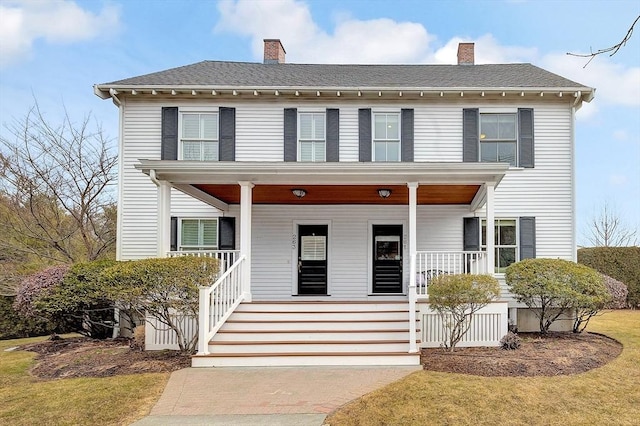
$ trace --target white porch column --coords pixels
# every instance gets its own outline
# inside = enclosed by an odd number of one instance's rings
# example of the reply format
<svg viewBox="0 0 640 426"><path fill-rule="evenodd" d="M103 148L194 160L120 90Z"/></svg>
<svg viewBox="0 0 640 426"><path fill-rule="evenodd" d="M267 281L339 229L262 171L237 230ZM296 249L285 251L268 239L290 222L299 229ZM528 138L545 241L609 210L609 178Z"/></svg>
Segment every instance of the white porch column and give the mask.
<svg viewBox="0 0 640 426"><path fill-rule="evenodd" d="M408 225L409 243L410 272L409 281L409 329L410 335L409 340L409 353L416 353L417 349L416 340L417 340L416 323L416 303L417 299L416 286L416 264L417 242L417 194L418 182L407 183L409 195L409 221Z"/></svg>
<svg viewBox="0 0 640 426"><path fill-rule="evenodd" d="M238 182L240 186L240 256L246 256L243 267L243 297L245 301L251 302L251 239L252 217L252 189L254 186L251 182L245 181Z"/></svg>
<svg viewBox="0 0 640 426"><path fill-rule="evenodd" d="M157 180L157 203L158 217L157 230L157 257L161 258L166 257L171 248L171 186L168 181Z"/></svg>
<svg viewBox="0 0 640 426"><path fill-rule="evenodd" d="M486 183L486 242L487 264L487 273L493 275L495 272L495 228L494 205L494 183Z"/></svg>

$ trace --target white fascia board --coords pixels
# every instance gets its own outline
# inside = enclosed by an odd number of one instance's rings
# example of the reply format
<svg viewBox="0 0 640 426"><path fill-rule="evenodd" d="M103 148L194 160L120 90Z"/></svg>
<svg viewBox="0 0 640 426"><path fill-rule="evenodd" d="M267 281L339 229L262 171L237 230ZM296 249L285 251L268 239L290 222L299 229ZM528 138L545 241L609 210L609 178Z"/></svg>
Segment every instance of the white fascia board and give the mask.
<svg viewBox="0 0 640 426"><path fill-rule="evenodd" d="M492 182L497 186L509 168L509 164L495 163L347 163L249 162L210 162L163 160L141 160L135 167L147 174L153 169L159 179L167 180L175 184L234 184L240 181L248 181L258 184L356 185L393 184L403 185L409 182L417 182L421 184L481 184Z"/></svg>
<svg viewBox="0 0 640 426"><path fill-rule="evenodd" d="M589 102L593 99L593 93L595 89L586 86L566 87L480 87L431 87L399 86L395 87L387 86L375 86L371 87L357 86L234 86L204 85L131 85L103 84L94 86L94 93L103 99L109 98L111 88L121 92L135 90L142 94L154 90L158 92L169 92L173 91L189 93L193 91L202 92L209 92L213 91L224 92L232 91L265 92L315 92L320 91L321 93L354 92L370 93L389 92L406 92L443 93L447 94L463 92L473 92L491 94L506 92L512 94L528 93L532 94L562 92L569 93L582 92L584 101Z"/></svg>

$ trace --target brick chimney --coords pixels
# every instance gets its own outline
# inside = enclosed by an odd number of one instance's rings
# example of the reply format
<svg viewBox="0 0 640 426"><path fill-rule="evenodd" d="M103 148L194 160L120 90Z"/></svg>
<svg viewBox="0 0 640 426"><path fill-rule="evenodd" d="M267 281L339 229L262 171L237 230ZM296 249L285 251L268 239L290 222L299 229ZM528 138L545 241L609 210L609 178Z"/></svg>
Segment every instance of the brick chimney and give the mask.
<svg viewBox="0 0 640 426"><path fill-rule="evenodd" d="M264 39L264 64L278 64L285 63L285 56L286 52L280 40L281 39Z"/></svg>
<svg viewBox="0 0 640 426"><path fill-rule="evenodd" d="M474 65L474 43L459 43L458 48L457 56L458 60L458 65Z"/></svg>

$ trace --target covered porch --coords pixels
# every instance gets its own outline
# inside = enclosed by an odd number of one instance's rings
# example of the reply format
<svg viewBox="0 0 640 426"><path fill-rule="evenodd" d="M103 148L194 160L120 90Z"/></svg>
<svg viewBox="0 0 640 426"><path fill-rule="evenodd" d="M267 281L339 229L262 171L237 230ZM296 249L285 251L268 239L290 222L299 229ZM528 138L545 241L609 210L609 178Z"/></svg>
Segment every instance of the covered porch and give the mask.
<svg viewBox="0 0 640 426"><path fill-rule="evenodd" d="M218 257L223 268L217 283L201 291L199 354L209 354L208 344L240 303L301 300L312 301L406 302L409 328L408 352L415 353L417 349L416 304L425 300L429 281L438 274L459 273L486 273L494 263L493 235L494 205L494 190L508 169L508 165L475 163L238 163L214 163L143 160L136 167L149 175L158 187L158 256L196 255ZM171 187L220 209L224 215L236 217L239 249L194 252L170 250ZM314 294L302 294L299 283L304 260L301 250L317 238L302 239L301 233L309 226L326 226L326 239L325 290ZM464 250L460 229L445 245L448 233L438 234L439 223L449 223L452 218L461 223L463 217L476 215L480 208L487 224L486 249ZM398 287L378 286L384 261L379 260L395 240L399 244L387 263L396 263L400 281ZM278 276L281 286L276 288L269 276ZM397 237L394 241L393 225L398 227ZM361 283L347 288L347 281ZM428 219L436 215L441 222Z"/></svg>

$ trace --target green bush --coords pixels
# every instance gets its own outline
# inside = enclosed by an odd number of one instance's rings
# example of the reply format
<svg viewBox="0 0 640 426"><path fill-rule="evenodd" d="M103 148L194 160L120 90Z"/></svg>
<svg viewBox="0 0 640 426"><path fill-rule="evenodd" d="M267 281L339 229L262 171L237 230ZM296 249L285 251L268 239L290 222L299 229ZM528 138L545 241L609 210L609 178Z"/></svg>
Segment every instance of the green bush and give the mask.
<svg viewBox="0 0 640 426"><path fill-rule="evenodd" d="M628 306L634 308L640 308L640 247L596 247L594 248L583 248L578 250L578 262L590 267L623 283L627 286L628 291L627 300Z"/></svg>
<svg viewBox="0 0 640 426"><path fill-rule="evenodd" d="M186 335L181 319L186 316L198 319L198 295L200 286L208 286L213 283L219 269L217 259L185 256L179 257L121 262L103 271L101 277L108 298L120 308L143 315L148 313L176 333L179 347L183 351L193 351L197 344L197 326L195 336Z"/></svg>
<svg viewBox="0 0 640 426"><path fill-rule="evenodd" d="M468 332L473 314L491 302L499 297L500 291L498 280L489 275L457 274L436 276L428 285L429 304L431 308L438 312L443 321L445 340L442 345L450 351L454 351L455 347L464 336Z"/></svg>
<svg viewBox="0 0 640 426"><path fill-rule="evenodd" d="M560 259L552 259L538 258L524 260L510 265L506 270L506 282L516 299L531 308L539 320L540 333L546 334L553 322L557 320L564 311L571 310L575 313L574 331L581 331L589 320L593 316L609 302L611 298L600 274L596 271L586 266Z"/></svg>
<svg viewBox="0 0 640 426"><path fill-rule="evenodd" d="M0 296L0 340L47 335L48 331L47 322L33 318L28 318L18 313L13 307L15 296Z"/></svg>
<svg viewBox="0 0 640 426"><path fill-rule="evenodd" d="M68 317L71 321L79 326L75 331L93 338L102 339L111 337L113 333L114 315L114 304L108 297L104 285L100 280L100 275L103 270L116 264L114 260L99 260L97 261L78 263L72 266L64 276L62 282L46 294L39 298L35 304L38 310L52 315Z"/></svg>

